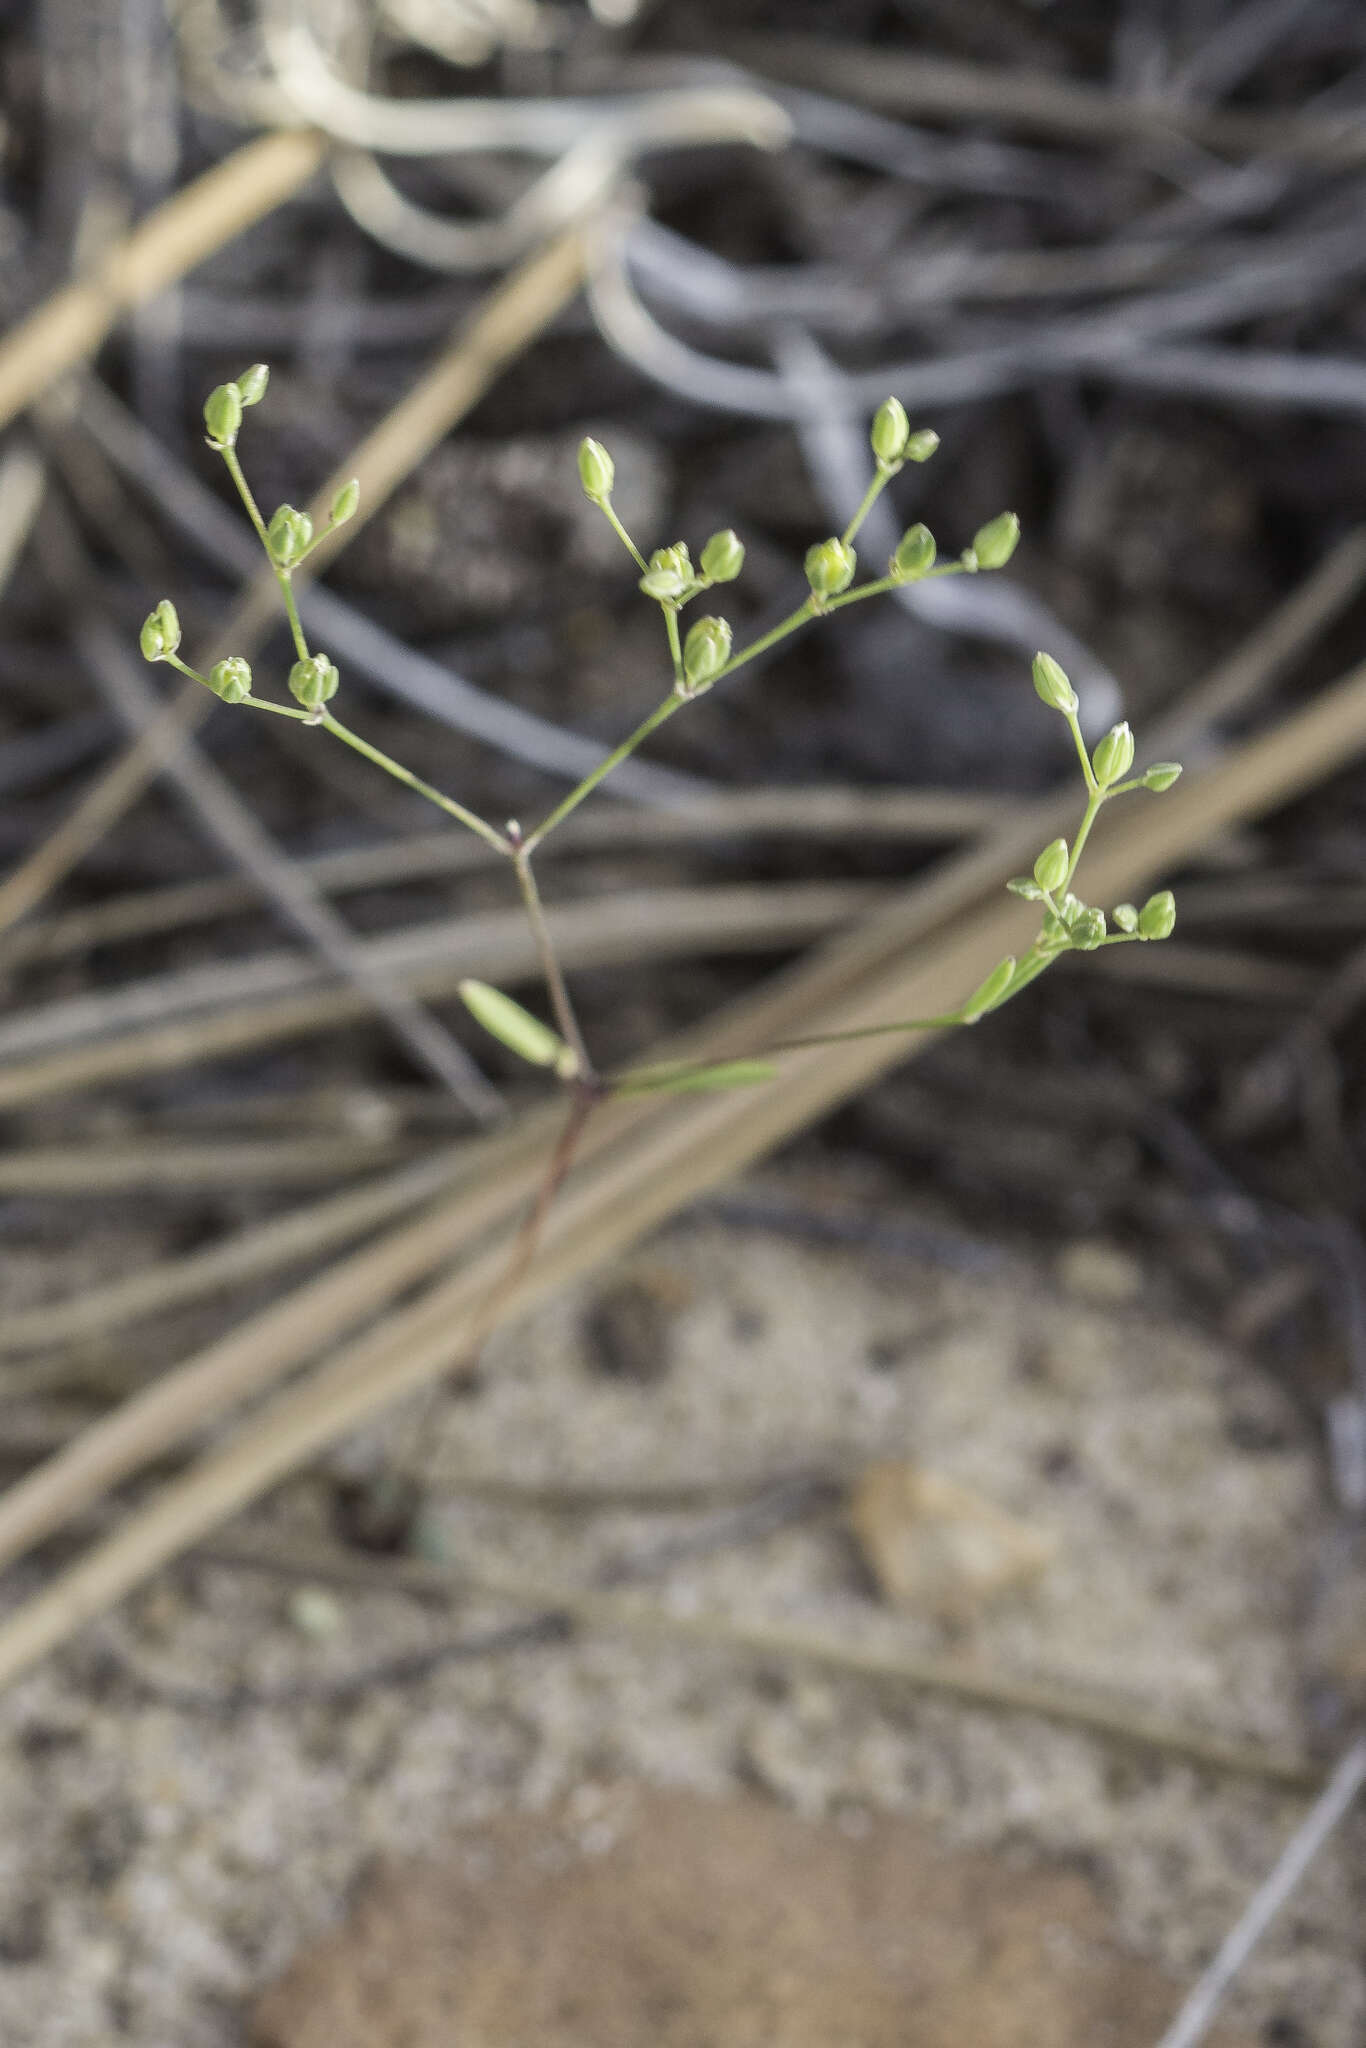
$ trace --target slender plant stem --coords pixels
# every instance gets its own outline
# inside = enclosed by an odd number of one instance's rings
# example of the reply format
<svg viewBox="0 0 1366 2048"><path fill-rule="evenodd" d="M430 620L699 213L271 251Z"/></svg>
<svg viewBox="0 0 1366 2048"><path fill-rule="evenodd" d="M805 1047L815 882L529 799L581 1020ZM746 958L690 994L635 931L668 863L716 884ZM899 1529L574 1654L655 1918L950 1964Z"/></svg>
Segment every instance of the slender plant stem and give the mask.
<svg viewBox="0 0 1366 2048"><path fill-rule="evenodd" d="M1064 894L1070 887L1093 825L1105 800L1105 793L1097 788L1092 782L1086 810L1077 832L1071 852L1067 872L1063 885Z"/></svg>
<svg viewBox="0 0 1366 2048"><path fill-rule="evenodd" d="M576 1066L575 1080L592 1085L595 1080L594 1071L553 945L527 847L513 840L511 857L528 920L531 926L554 1015L561 1034L573 1053Z"/></svg>
<svg viewBox="0 0 1366 2048"><path fill-rule="evenodd" d="M675 607L665 603L661 608L663 611L675 684L680 686L684 681L684 672L678 615Z"/></svg>
<svg viewBox="0 0 1366 2048"><path fill-rule="evenodd" d="M522 850L530 856L551 831L566 817L656 730L688 700L680 696L672 695L662 701L648 717L579 784L574 788L522 842Z"/></svg>
<svg viewBox="0 0 1366 2048"><path fill-rule="evenodd" d="M440 808L503 855L511 855L513 850L509 840L480 816L433 787L343 725L324 708L319 723L329 732L399 781Z"/></svg>
<svg viewBox="0 0 1366 2048"><path fill-rule="evenodd" d="M643 574L649 565L625 528L608 499L598 499L597 502L612 529L631 555Z"/></svg>
<svg viewBox="0 0 1366 2048"><path fill-rule="evenodd" d="M842 542L846 547L852 542L890 478L892 471L879 468L870 482L859 506L841 536Z"/></svg>
<svg viewBox="0 0 1366 2048"><path fill-rule="evenodd" d="M220 450L250 520L258 536L279 586L297 656L302 661L310 656L294 596L289 572L276 563L271 552L266 525L234 448L229 446Z"/></svg>
<svg viewBox="0 0 1366 2048"><path fill-rule="evenodd" d="M1098 786L1090 758L1076 712L1072 711L1066 714L1068 724L1078 755L1088 795L1093 797L1097 794Z"/></svg>

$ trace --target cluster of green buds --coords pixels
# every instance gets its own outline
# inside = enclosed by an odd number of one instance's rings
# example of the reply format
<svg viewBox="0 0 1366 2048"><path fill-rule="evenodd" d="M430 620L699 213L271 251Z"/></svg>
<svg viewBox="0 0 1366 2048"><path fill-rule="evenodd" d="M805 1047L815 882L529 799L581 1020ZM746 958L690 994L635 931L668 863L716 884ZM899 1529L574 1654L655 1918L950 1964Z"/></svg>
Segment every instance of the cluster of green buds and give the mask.
<svg viewBox="0 0 1366 2048"><path fill-rule="evenodd" d="M1175 902L1170 890L1157 891L1139 908L1127 902L1116 907L1108 920L1104 911L1081 900L1071 886L1084 845L1100 807L1113 796L1139 790L1159 793L1170 788L1182 772L1178 763L1160 762L1131 778L1136 742L1127 721L1113 725L1088 754L1079 723L1079 700L1069 677L1054 658L1040 651L1033 662L1033 685L1042 702L1066 720L1081 762L1087 790L1087 806L1073 846L1061 837L1050 842L1035 859L1031 875L1014 877L1007 885L1012 893L1045 907L1039 934L1024 962L1012 968L1006 991L1011 993L1024 969L1031 975L1064 950L1091 951L1108 944L1166 939L1175 927Z"/></svg>
<svg viewBox="0 0 1366 2048"><path fill-rule="evenodd" d="M234 448L245 408L255 405L264 397L269 379L268 367L260 363L253 365L236 380L216 387L204 403L203 414L209 445L220 452Z"/></svg>
<svg viewBox="0 0 1366 2048"><path fill-rule="evenodd" d="M888 397L876 411L870 432L870 443L879 471L886 476L894 475L908 461L919 464L929 460L940 445L938 434L929 429L912 431L904 407L895 397Z"/></svg>

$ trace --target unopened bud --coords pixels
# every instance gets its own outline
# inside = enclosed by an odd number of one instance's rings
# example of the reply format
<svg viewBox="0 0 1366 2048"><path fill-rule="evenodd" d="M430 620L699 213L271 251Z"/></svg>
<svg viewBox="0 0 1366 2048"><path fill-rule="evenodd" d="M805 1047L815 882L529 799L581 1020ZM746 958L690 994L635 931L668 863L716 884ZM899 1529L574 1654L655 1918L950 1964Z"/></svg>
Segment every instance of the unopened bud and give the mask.
<svg viewBox="0 0 1366 2048"><path fill-rule="evenodd" d="M925 575L934 564L937 550L934 538L927 527L917 523L903 534L891 559L890 573L900 580L917 580Z"/></svg>
<svg viewBox="0 0 1366 2048"><path fill-rule="evenodd" d="M1002 959L961 1007L959 1013L962 1022L968 1024L976 1022L980 1016L993 1007L1004 997L1015 975L1016 961L1012 956Z"/></svg>
<svg viewBox="0 0 1366 2048"><path fill-rule="evenodd" d="M1053 657L1040 651L1035 657L1032 666L1033 683L1037 694L1046 705L1064 714L1075 714L1078 707L1078 699L1065 672Z"/></svg>
<svg viewBox="0 0 1366 2048"><path fill-rule="evenodd" d="M1020 521L1014 512L1003 512L979 530L973 539L972 552L980 569L993 570L1005 566L1015 552L1020 536Z"/></svg>
<svg viewBox="0 0 1366 2048"><path fill-rule="evenodd" d="M585 437L580 444L578 452L578 467L583 490L591 502L602 504L608 499L613 489L615 470L613 459L601 443L590 437Z"/></svg>
<svg viewBox="0 0 1366 2048"><path fill-rule="evenodd" d="M701 572L711 583L725 583L735 580L741 572L745 557L744 546L731 528L713 534L704 546L700 559Z"/></svg>
<svg viewBox="0 0 1366 2048"><path fill-rule="evenodd" d="M224 701L233 704L242 702L251 692L252 672L246 660L240 657L230 657L219 661L210 670L207 680L212 691Z"/></svg>
<svg viewBox="0 0 1366 2048"><path fill-rule="evenodd" d="M243 402L241 394L236 384L223 384L212 390L204 404L203 415L210 442L220 449L234 446L242 420Z"/></svg>
<svg viewBox="0 0 1366 2048"><path fill-rule="evenodd" d="M639 580L639 588L647 595L666 604L680 599L694 581L693 566L685 543L654 550L645 573Z"/></svg>
<svg viewBox="0 0 1366 2048"><path fill-rule="evenodd" d="M878 409L873 420L870 435L871 450L880 465L890 466L899 463L903 459L909 436L909 423L903 405L894 397L888 397Z"/></svg>
<svg viewBox="0 0 1366 2048"><path fill-rule="evenodd" d="M1138 924L1138 912L1134 905L1126 902L1115 907L1112 913L1113 922L1121 932L1131 935L1136 932Z"/></svg>
<svg viewBox="0 0 1366 2048"><path fill-rule="evenodd" d="M283 503L273 515L267 529L267 546L272 559L280 568L288 568L297 562L307 550L313 538L312 522L308 514Z"/></svg>
<svg viewBox="0 0 1366 2048"><path fill-rule="evenodd" d="M339 672L325 654L318 653L295 662L289 673L288 686L293 696L307 711L316 712L335 695L339 682Z"/></svg>
<svg viewBox="0 0 1366 2048"><path fill-rule="evenodd" d="M1031 876L1018 876L1009 879L1005 885L1008 891L1028 901L1037 902L1042 900L1043 892L1036 881Z"/></svg>
<svg viewBox="0 0 1366 2048"><path fill-rule="evenodd" d="M853 579L856 568L856 556L853 549L842 540L833 537L808 549L805 558L805 574L813 596L823 599L838 595L848 588Z"/></svg>
<svg viewBox="0 0 1366 2048"><path fill-rule="evenodd" d="M719 617L705 616L694 623L687 634L683 650L683 666L685 679L690 689L696 691L708 687L724 667L729 658L732 644L732 632L728 623Z"/></svg>
<svg viewBox="0 0 1366 2048"><path fill-rule="evenodd" d="M175 607L169 599L163 599L145 621L140 634L140 650L147 661L153 662L165 659L177 652L181 639L181 627Z"/></svg>
<svg viewBox="0 0 1366 2048"><path fill-rule="evenodd" d="M248 407L259 403L266 393L270 374L268 365L257 363L248 368L236 381L236 387L243 406Z"/></svg>
<svg viewBox="0 0 1366 2048"><path fill-rule="evenodd" d="M1097 744L1093 758L1093 769L1097 782L1102 789L1109 787L1124 776L1133 763L1135 747L1134 738L1127 722L1121 722L1110 729Z"/></svg>
<svg viewBox="0 0 1366 2048"><path fill-rule="evenodd" d="M1161 792L1170 788L1180 776L1182 772L1181 764L1172 761L1152 765L1142 776L1142 786L1148 791Z"/></svg>
<svg viewBox="0 0 1366 2048"><path fill-rule="evenodd" d="M1041 890L1051 893L1061 887L1067 878L1070 860L1069 848L1065 839L1059 837L1041 852L1034 864L1034 878Z"/></svg>
<svg viewBox="0 0 1366 2048"><path fill-rule="evenodd" d="M1174 928L1176 908L1173 894L1169 891L1162 891L1151 896L1144 905L1138 916L1138 932L1144 940L1162 940L1168 938Z"/></svg>
<svg viewBox="0 0 1366 2048"><path fill-rule="evenodd" d="M1103 912L1096 908L1087 907L1079 910L1078 914L1071 920L1069 928L1072 945L1078 950L1085 951L1094 950L1101 945L1106 936L1106 920Z"/></svg>
<svg viewBox="0 0 1366 2048"><path fill-rule="evenodd" d="M350 520L358 508L360 493L359 479L353 477L340 487L332 500L329 517L332 526L338 526Z"/></svg>
<svg viewBox="0 0 1366 2048"><path fill-rule="evenodd" d="M910 434L903 451L904 459L917 463L923 463L932 457L940 445L940 436L932 429L921 429Z"/></svg>

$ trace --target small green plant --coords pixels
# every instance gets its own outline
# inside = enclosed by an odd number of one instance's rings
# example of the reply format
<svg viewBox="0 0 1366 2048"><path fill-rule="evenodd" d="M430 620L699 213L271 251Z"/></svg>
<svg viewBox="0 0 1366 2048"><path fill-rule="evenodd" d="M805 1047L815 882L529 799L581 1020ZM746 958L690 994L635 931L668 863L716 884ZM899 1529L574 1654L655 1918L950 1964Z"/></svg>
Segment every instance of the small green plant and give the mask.
<svg viewBox="0 0 1366 2048"><path fill-rule="evenodd" d="M1079 723L1077 694L1059 664L1044 652L1033 660L1033 683L1042 702L1065 719L1078 754L1086 802L1072 841L1056 838L1008 888L1041 908L1038 933L1025 952L1000 960L972 993L945 1013L760 1047L750 1058L639 1067L602 1074L590 1056L553 944L533 870L533 857L555 829L652 735L684 707L806 624L914 581L1000 569L1012 558L1020 536L1017 516L1005 511L981 528L960 555L941 560L931 531L917 523L903 534L883 575L859 583L855 537L879 495L906 462L926 462L939 444L932 430L912 431L900 401L890 397L877 411L870 433L874 470L861 504L843 533L815 543L805 554L806 595L778 625L737 651L727 619L706 613L682 632L682 613L699 597L740 577L745 547L729 528L711 535L694 564L685 541L659 547L647 559L619 518L613 504L614 464L602 444L585 438L577 457L583 489L608 522L637 566L640 590L661 609L672 682L656 708L530 831L513 821L500 828L406 769L340 722L331 709L341 678L326 653L307 645L291 580L321 542L308 514L284 503L266 520L256 503L235 449L246 411L265 397L270 372L259 363L210 394L203 410L209 445L221 455L278 582L297 656L286 678L292 704L257 696L247 660L230 656L203 675L180 658L181 627L172 601L163 598L141 628L141 653L205 685L224 701L321 728L424 797L507 859L514 873L540 962L554 1028L502 992L472 979L461 985L465 1004L482 1029L529 1064L550 1070L573 1095L575 1133L595 1103L608 1097L750 1086L777 1078L782 1054L854 1038L972 1025L1016 996L1065 952L1165 939L1173 928L1176 907L1169 891L1106 913L1076 894L1077 869L1098 812L1109 799L1137 790L1165 791L1181 773L1178 763L1159 763L1134 776L1135 740L1126 722L1115 726L1089 752ZM360 487L352 480L333 497L327 532L356 514ZM555 1171L555 1186L567 1168L571 1138Z"/></svg>

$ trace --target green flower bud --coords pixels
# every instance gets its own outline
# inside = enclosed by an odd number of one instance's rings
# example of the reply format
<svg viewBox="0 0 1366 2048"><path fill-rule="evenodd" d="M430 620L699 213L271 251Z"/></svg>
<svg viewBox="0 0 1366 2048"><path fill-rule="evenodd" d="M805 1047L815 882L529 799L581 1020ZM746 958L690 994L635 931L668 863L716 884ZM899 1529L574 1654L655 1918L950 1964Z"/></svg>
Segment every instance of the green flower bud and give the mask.
<svg viewBox="0 0 1366 2048"><path fill-rule="evenodd" d="M840 594L850 586L856 570L856 556L854 550L839 538L832 538L808 548L805 558L805 572L812 594L818 599L824 599Z"/></svg>
<svg viewBox="0 0 1366 2048"><path fill-rule="evenodd" d="M1145 789L1156 792L1161 792L1170 788L1182 773L1181 763L1165 762L1152 765L1142 776L1142 785Z"/></svg>
<svg viewBox="0 0 1366 2048"><path fill-rule="evenodd" d="M213 666L207 679L209 687L226 703L240 703L250 694L252 679L252 672L246 660L240 657L231 657L221 660Z"/></svg>
<svg viewBox="0 0 1366 2048"><path fill-rule="evenodd" d="M1050 893L1059 888L1067 878L1070 860L1069 848L1066 839L1058 838L1041 852L1034 865L1034 877L1041 890Z"/></svg>
<svg viewBox="0 0 1366 2048"><path fill-rule="evenodd" d="M204 404L203 415L211 444L219 448L233 447L242 420L243 402L241 394L236 384L223 384L212 390Z"/></svg>
<svg viewBox="0 0 1366 2048"><path fill-rule="evenodd" d="M288 568L300 559L311 543L313 536L312 522L308 514L297 510L288 504L282 504L271 518L267 531L267 546L272 560L281 568Z"/></svg>
<svg viewBox="0 0 1366 2048"><path fill-rule="evenodd" d="M140 649L144 658L150 662L160 661L176 653L181 642L181 627L175 607L169 599L163 599L145 621L140 632Z"/></svg>
<svg viewBox="0 0 1366 2048"><path fill-rule="evenodd" d="M1076 895L1069 891L1062 897L1059 908L1064 928L1070 928L1087 907Z"/></svg>
<svg viewBox="0 0 1366 2048"><path fill-rule="evenodd" d="M1004 512L977 531L971 548L979 568L993 571L1006 565L1015 552L1020 536L1020 521L1014 512Z"/></svg>
<svg viewBox="0 0 1366 2048"><path fill-rule="evenodd" d="M1009 879L1005 885L1008 891L1028 901L1037 902L1043 900L1043 891L1032 877L1020 876Z"/></svg>
<svg viewBox="0 0 1366 2048"><path fill-rule="evenodd" d="M653 551L646 573L639 581L639 588L647 595L660 601L671 602L678 600L694 581L692 563L685 543L678 544Z"/></svg>
<svg viewBox="0 0 1366 2048"><path fill-rule="evenodd" d="M898 465L903 458L909 436L909 423L903 405L894 397L889 397L879 407L872 423L870 438L872 451L880 466Z"/></svg>
<svg viewBox="0 0 1366 2048"><path fill-rule="evenodd" d="M1174 897L1170 891L1161 891L1150 897L1144 905L1138 916L1138 932L1144 940L1162 940L1168 938L1174 928L1176 910Z"/></svg>
<svg viewBox="0 0 1366 2048"><path fill-rule="evenodd" d="M1035 657L1031 668L1035 690L1046 705L1064 714L1074 714L1078 707L1078 699L1066 674L1054 658L1040 651Z"/></svg>
<svg viewBox="0 0 1366 2048"><path fill-rule="evenodd" d="M601 505L609 498L613 488L615 472L613 459L601 443L590 437L585 437L580 444L578 455L579 474L584 492L591 502Z"/></svg>
<svg viewBox="0 0 1366 2048"><path fill-rule="evenodd" d="M248 368L236 381L236 388L243 406L248 407L259 403L266 393L270 374L268 365L257 363Z"/></svg>
<svg viewBox="0 0 1366 2048"><path fill-rule="evenodd" d="M481 981L466 978L459 985L459 994L471 1014L485 1030L507 1048L531 1064L552 1069L563 1079L572 1079L577 1071L577 1063L571 1048L559 1035L503 992Z"/></svg>
<svg viewBox="0 0 1366 2048"><path fill-rule="evenodd" d="M295 662L289 673L288 682L289 689L298 702L309 712L320 712L323 705L335 695L339 682L339 673L325 654L318 653Z"/></svg>
<svg viewBox="0 0 1366 2048"><path fill-rule="evenodd" d="M923 463L932 457L940 445L940 438L935 431L928 429L916 430L908 437L903 453L904 459L917 463Z"/></svg>
<svg viewBox="0 0 1366 2048"><path fill-rule="evenodd" d="M340 487L333 498L329 515L331 525L338 526L350 520L358 508L360 493L359 479L353 477Z"/></svg>
<svg viewBox="0 0 1366 2048"><path fill-rule="evenodd" d="M906 531L899 542L889 564L889 572L899 580L908 581L917 580L925 575L934 564L937 550L933 534L922 524L916 524Z"/></svg>
<svg viewBox="0 0 1366 2048"><path fill-rule="evenodd" d="M1103 912L1097 908L1083 907L1071 921L1069 929L1072 945L1078 950L1084 951L1095 950L1103 941L1106 935L1106 920Z"/></svg>
<svg viewBox="0 0 1366 2048"><path fill-rule="evenodd" d="M1113 922L1120 931L1126 934L1133 934L1138 928L1138 912L1134 905L1126 902L1116 906L1112 913Z"/></svg>
<svg viewBox="0 0 1366 2048"><path fill-rule="evenodd" d="M690 691L699 691L708 687L724 667L730 655L732 642L732 629L725 620L714 616L705 616L696 621L687 634L683 650L684 675Z"/></svg>
<svg viewBox="0 0 1366 2048"><path fill-rule="evenodd" d="M704 546L700 559L701 572L711 583L725 583L735 580L742 571L746 550L733 530L726 529L713 534Z"/></svg>
<svg viewBox="0 0 1366 2048"><path fill-rule="evenodd" d="M974 1023L988 1010L996 1005L1005 994L1015 974L1016 964L1014 957L1008 956L1001 960L960 1008L959 1015L964 1024Z"/></svg>
<svg viewBox="0 0 1366 2048"><path fill-rule="evenodd" d="M1093 758L1093 770L1100 788L1108 788L1126 774L1133 763L1135 747L1134 738L1127 722L1122 722L1111 728L1096 746Z"/></svg>

